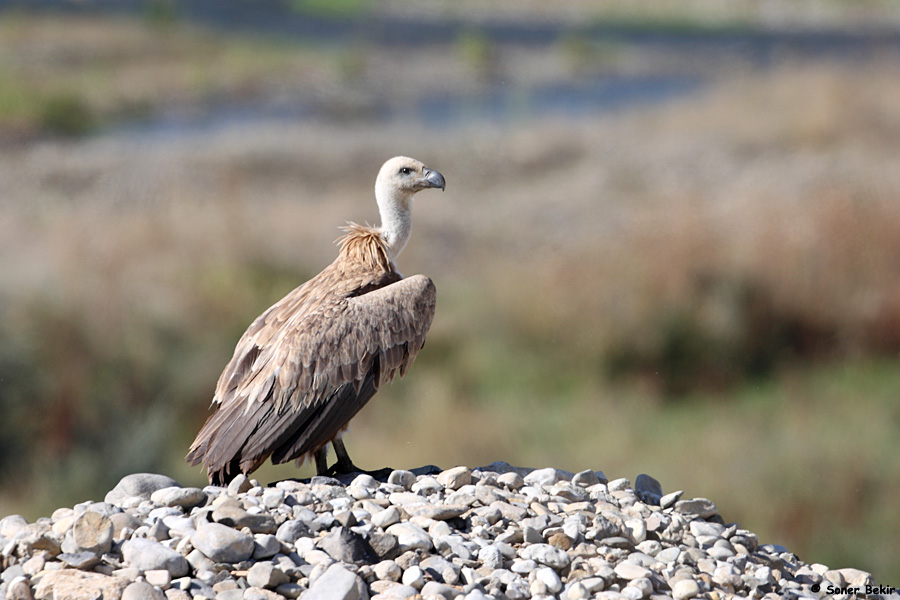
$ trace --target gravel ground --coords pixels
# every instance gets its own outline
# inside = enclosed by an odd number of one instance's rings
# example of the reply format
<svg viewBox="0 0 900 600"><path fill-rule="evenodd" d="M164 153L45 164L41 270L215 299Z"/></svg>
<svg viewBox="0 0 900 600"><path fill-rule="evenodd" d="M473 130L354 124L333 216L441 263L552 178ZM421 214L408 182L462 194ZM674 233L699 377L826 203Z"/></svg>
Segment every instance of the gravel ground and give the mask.
<svg viewBox="0 0 900 600"><path fill-rule="evenodd" d="M760 544L757 535L725 521L708 498L683 499L680 491L665 493L654 478L640 474L633 484L625 478L608 481L602 472L586 471L574 474L551 468L532 470L497 462L480 469L423 467L414 471L394 470L383 482L364 474L335 478L315 477L310 482L287 480L265 487L241 475L227 487L185 488L163 474L126 475L102 502L85 502L29 524L18 514L0 519L0 557L3 567L0 595L9 599L240 600L272 599L335 600L426 598L502 599L671 598L848 598L870 586L870 597L900 597L876 585L870 574L853 568L832 569L822 564L806 564L780 545Z"/></svg>

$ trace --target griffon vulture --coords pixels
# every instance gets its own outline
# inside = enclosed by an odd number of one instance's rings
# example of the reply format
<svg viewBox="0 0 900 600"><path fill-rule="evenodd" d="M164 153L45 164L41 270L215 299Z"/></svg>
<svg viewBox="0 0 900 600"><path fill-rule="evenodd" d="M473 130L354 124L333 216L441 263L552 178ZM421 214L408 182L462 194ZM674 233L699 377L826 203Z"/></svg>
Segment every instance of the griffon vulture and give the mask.
<svg viewBox="0 0 900 600"><path fill-rule="evenodd" d="M318 474L357 472L340 438L350 421L383 384L405 374L423 345L435 311L435 286L424 274L403 278L394 263L410 238L412 197L427 188L446 188L442 174L409 157L394 157L384 164L375 181L375 195L382 223L378 228L348 223L335 261L313 278L299 286L257 318L238 341L233 356L219 378L212 403L215 410L198 434L185 459L193 465L204 463L211 484L224 485L241 472L249 475L270 457L274 464L314 457ZM326 461L327 443L333 443L338 462L329 469Z"/></svg>

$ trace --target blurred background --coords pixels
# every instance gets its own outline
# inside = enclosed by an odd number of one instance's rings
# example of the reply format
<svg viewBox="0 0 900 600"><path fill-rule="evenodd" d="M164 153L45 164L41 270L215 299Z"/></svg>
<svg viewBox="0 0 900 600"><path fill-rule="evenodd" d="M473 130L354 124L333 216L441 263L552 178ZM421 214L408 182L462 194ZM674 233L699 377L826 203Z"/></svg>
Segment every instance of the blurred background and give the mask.
<svg viewBox="0 0 900 600"><path fill-rule="evenodd" d="M403 273L428 273L439 288L438 311L427 344L407 378L382 391L354 421L346 443L362 467L479 466L499 459L521 466L603 470L610 479L650 473L669 491L712 498L724 516L813 562L869 570L880 583L900 584L900 401L900 3L890 0L577 1L159 0L0 0L0 514L21 513L33 519L85 499L100 499L125 473L166 472L185 485L204 485L205 476L182 459L206 416L214 385L242 331L259 313L332 260L342 222L378 220L371 187L381 162L396 154L412 155L445 174L449 189L416 198L414 237L399 262ZM256 472L261 482L313 474L285 464Z"/></svg>

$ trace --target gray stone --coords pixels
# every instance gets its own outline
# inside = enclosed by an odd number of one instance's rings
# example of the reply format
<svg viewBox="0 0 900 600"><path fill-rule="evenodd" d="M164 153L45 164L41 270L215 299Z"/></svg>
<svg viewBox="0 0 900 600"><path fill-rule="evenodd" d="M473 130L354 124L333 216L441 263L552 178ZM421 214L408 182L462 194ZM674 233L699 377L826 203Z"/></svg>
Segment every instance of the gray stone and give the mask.
<svg viewBox="0 0 900 600"><path fill-rule="evenodd" d="M441 472L437 477L437 481L442 485L447 488L455 491L464 486L472 483L472 473L467 467L459 466Z"/></svg>
<svg viewBox="0 0 900 600"><path fill-rule="evenodd" d="M274 533L278 530L274 517L270 514L261 513L257 514L250 513L242 508L227 504L215 509L212 514L213 520L224 525L237 529L248 528L254 533Z"/></svg>
<svg viewBox="0 0 900 600"><path fill-rule="evenodd" d="M155 541L143 538L134 538L125 542L121 548L126 565L143 571L164 569L170 572L173 577L180 577L186 575L189 570L189 563L181 554Z"/></svg>
<svg viewBox="0 0 900 600"><path fill-rule="evenodd" d="M89 510L76 518L72 531L72 539L80 550L97 554L109 552L113 539L113 524L109 517Z"/></svg>
<svg viewBox="0 0 900 600"><path fill-rule="evenodd" d="M412 472L404 470L395 470L390 473L387 483L400 486L408 491L411 487L416 481L416 477Z"/></svg>
<svg viewBox="0 0 900 600"><path fill-rule="evenodd" d="M20 577L24 577L26 573L23 566L16 564L9 567L0 572L0 581L7 583L11 582L14 579Z"/></svg>
<svg viewBox="0 0 900 600"><path fill-rule="evenodd" d="M252 558L257 560L269 558L277 554L281 551L281 543L276 536L269 534L259 534L254 537L254 548Z"/></svg>
<svg viewBox="0 0 900 600"><path fill-rule="evenodd" d="M336 561L358 564L373 564L378 561L377 555L361 535L344 527L338 527L319 540L317 545Z"/></svg>
<svg viewBox="0 0 900 600"><path fill-rule="evenodd" d="M698 584L695 580L689 578L687 579L683 579L675 583L672 587L672 595L675 600L686 600L698 595L700 592L700 588Z"/></svg>
<svg viewBox="0 0 900 600"><path fill-rule="evenodd" d="M382 559L391 559L402 553L400 549L397 536L387 533L374 532L369 535L368 542L378 557Z"/></svg>
<svg viewBox="0 0 900 600"><path fill-rule="evenodd" d="M308 537L310 534L310 529L306 523L298 519L285 521L277 530L275 536L280 541L288 544L292 544L302 537Z"/></svg>
<svg viewBox="0 0 900 600"><path fill-rule="evenodd" d="M349 487L358 487L373 491L379 487L379 482L375 478L368 474L359 474L354 478Z"/></svg>
<svg viewBox="0 0 900 600"><path fill-rule="evenodd" d="M335 510L333 513L334 519L344 527L349 528L359 524L352 510Z"/></svg>
<svg viewBox="0 0 900 600"><path fill-rule="evenodd" d="M482 564L483 567L491 569L499 569L503 567L503 556L500 550L495 545L485 545L478 552L478 559Z"/></svg>
<svg viewBox="0 0 900 600"><path fill-rule="evenodd" d="M170 588L165 591L167 600L191 600L191 596L185 591L181 590L177 588Z"/></svg>
<svg viewBox="0 0 900 600"><path fill-rule="evenodd" d="M404 508L412 516L424 517L430 519L444 521L455 518L463 514L468 508L461 505L438 504L424 503Z"/></svg>
<svg viewBox="0 0 900 600"><path fill-rule="evenodd" d="M537 469L527 474L524 478L524 483L528 485L541 486L549 486L555 483L561 479L560 475L556 468L552 468Z"/></svg>
<svg viewBox="0 0 900 600"><path fill-rule="evenodd" d="M201 570L212 570L216 568L216 564L196 548L187 553L186 559L193 568L198 571Z"/></svg>
<svg viewBox="0 0 900 600"><path fill-rule="evenodd" d="M735 552L727 548L720 546L714 546L707 549L707 553L713 558L720 561L724 561L731 557L735 556Z"/></svg>
<svg viewBox="0 0 900 600"><path fill-rule="evenodd" d="M291 599L299 598L302 593L307 589L297 583L289 582L277 586L274 591L278 594L286 598Z"/></svg>
<svg viewBox="0 0 900 600"><path fill-rule="evenodd" d="M87 572L74 569L49 570L42 575L34 590L34 597L38 600L95 600L101 598L120 598L128 582L122 579L93 572Z"/></svg>
<svg viewBox="0 0 900 600"><path fill-rule="evenodd" d="M630 519L625 521L625 533L628 539L635 545L639 544L645 540L647 532L645 522L641 519Z"/></svg>
<svg viewBox="0 0 900 600"><path fill-rule="evenodd" d="M219 523L204 523L197 528L190 538L193 546L214 562L234 564L251 558L254 548L254 540L252 536Z"/></svg>
<svg viewBox="0 0 900 600"><path fill-rule="evenodd" d="M250 586L262 588L271 589L290 581L289 576L269 562L261 562L253 565L249 570L247 574L247 582Z"/></svg>
<svg viewBox="0 0 900 600"><path fill-rule="evenodd" d="M137 473L123 477L113 489L106 494L105 502L118 506L128 498L137 497L148 501L152 493L160 489L179 485L173 478L164 475L145 473Z"/></svg>
<svg viewBox="0 0 900 600"><path fill-rule="evenodd" d="M359 576L337 562L328 568L312 585L304 596L304 600L368 600L369 597L366 584Z"/></svg>
<svg viewBox="0 0 900 600"><path fill-rule="evenodd" d="M39 554L34 556L33 556L21 564L24 574L30 577L35 575L44 569L47 561L43 554Z"/></svg>
<svg viewBox="0 0 900 600"><path fill-rule="evenodd" d="M271 510L276 508L284 502L286 495L285 490L277 488L268 488L263 492L262 503L264 507Z"/></svg>
<svg viewBox="0 0 900 600"><path fill-rule="evenodd" d="M400 521L400 514L398 510L395 506L390 506L372 515L371 520L372 524L383 529Z"/></svg>
<svg viewBox="0 0 900 600"><path fill-rule="evenodd" d="M663 508L668 508L672 506L679 500L683 493L683 490L679 490L663 495L660 499L659 505Z"/></svg>
<svg viewBox="0 0 900 600"><path fill-rule="evenodd" d="M171 583L172 579L172 574L167 570L162 569L160 570L149 570L143 573L146 580L150 585L157 586L163 589L167 588Z"/></svg>
<svg viewBox="0 0 900 600"><path fill-rule="evenodd" d="M433 542L427 532L417 525L409 522L402 522L389 526L386 533L396 536L398 545L400 552L417 549L428 551L433 547Z"/></svg>
<svg viewBox="0 0 900 600"><path fill-rule="evenodd" d="M99 557L95 552L84 551L72 553L63 553L57 556L58 560L73 568L84 570L90 570L101 562Z"/></svg>
<svg viewBox="0 0 900 600"><path fill-rule="evenodd" d="M636 477L634 489L636 493L644 502L655 505L659 503L662 496L663 496L662 487L659 481L648 475L644 474L640 474Z"/></svg>
<svg viewBox="0 0 900 600"><path fill-rule="evenodd" d="M676 561L681 553L681 549L676 546L672 546L674 547L666 548L660 551L655 555L656 560L662 563L672 563Z"/></svg>
<svg viewBox="0 0 900 600"><path fill-rule="evenodd" d="M623 491L630 487L630 481L626 478L619 478L608 482L607 487L610 492Z"/></svg>
<svg viewBox="0 0 900 600"><path fill-rule="evenodd" d="M535 574L537 580L542 582L551 594L558 594L562 588L562 582L555 570L549 567L544 567L537 570Z"/></svg>
<svg viewBox="0 0 900 600"><path fill-rule="evenodd" d="M428 581L422 588L421 593L423 598L433 597L437 596L448 600L457 597L462 596L466 593L462 590L452 586L434 581Z"/></svg>
<svg viewBox="0 0 900 600"><path fill-rule="evenodd" d="M696 498L691 500L680 500L675 503L674 507L675 511L684 514L691 514L696 515L704 519L707 519L718 514L718 510L714 503L707 499L703 498Z"/></svg>
<svg viewBox="0 0 900 600"><path fill-rule="evenodd" d="M171 515L163 517L162 521L169 530L170 537L175 533L178 537L189 536L196 530L196 521L189 516L179 515Z"/></svg>
<svg viewBox="0 0 900 600"><path fill-rule="evenodd" d="M625 597L634 600L638 600L650 596L653 591L653 586L649 578L640 578L629 581L629 583L621 592Z"/></svg>
<svg viewBox="0 0 900 600"><path fill-rule="evenodd" d="M837 570L841 575L848 586L857 587L868 585L872 585L874 581L870 573L854 568L843 568Z"/></svg>
<svg viewBox="0 0 900 600"><path fill-rule="evenodd" d="M547 544L542 543L540 544L533 544L520 549L520 557L526 560L533 560L539 563L559 570L564 568L569 565L570 561L569 557L566 552Z"/></svg>
<svg viewBox="0 0 900 600"><path fill-rule="evenodd" d="M399 582L402 575L402 570L394 560L384 560L374 566L373 570L378 580Z"/></svg>
<svg viewBox="0 0 900 600"><path fill-rule="evenodd" d="M420 598L419 590L411 586L397 583L389 584L388 588L375 597L379 600L403 600L407 599ZM375 591L374 587L378 582L373 585L373 591Z"/></svg>
<svg viewBox="0 0 900 600"><path fill-rule="evenodd" d="M0 519L0 538L11 540L24 528L29 524L23 516L15 514L7 516Z"/></svg>
<svg viewBox="0 0 900 600"><path fill-rule="evenodd" d="M162 591L145 582L131 582L124 590L122 594L121 600L165 600L166 596Z"/></svg>
<svg viewBox="0 0 900 600"><path fill-rule="evenodd" d="M498 484L505 486L512 490L517 490L524 486L524 478L519 474L513 471L505 473L498 476L497 479Z"/></svg>
<svg viewBox="0 0 900 600"><path fill-rule="evenodd" d="M421 590L425 583L425 575L424 570L417 565L409 567L405 570L402 576L402 584L412 587L418 590Z"/></svg>
<svg viewBox="0 0 900 600"><path fill-rule="evenodd" d="M6 600L33 600L33 596L27 579L24 576L16 578L9 582L7 587L5 596ZM2 593L2 589L0 589L0 593Z"/></svg>
<svg viewBox="0 0 900 600"><path fill-rule="evenodd" d="M725 530L725 526L718 523L709 522L698 520L694 520L689 523L689 529L692 535L698 538L702 536L721 537Z"/></svg>
<svg viewBox="0 0 900 600"><path fill-rule="evenodd" d="M660 512L652 512L645 520L646 529L649 531L658 532L663 530L668 526L671 521L668 516Z"/></svg>
<svg viewBox="0 0 900 600"><path fill-rule="evenodd" d="M419 493L427 496L441 491L444 486L435 477L429 476L423 476L417 480L415 484L412 485L411 490L415 493Z"/></svg>
<svg viewBox="0 0 900 600"><path fill-rule="evenodd" d="M649 578L652 574L650 570L637 564L629 562L622 562L614 567L615 574L620 578L626 580L631 580L641 578Z"/></svg>
<svg viewBox="0 0 900 600"><path fill-rule="evenodd" d="M230 481L227 487L227 494L231 496L236 496L240 494L245 493L253 487L248 478L245 474L239 473Z"/></svg>
<svg viewBox="0 0 900 600"><path fill-rule="evenodd" d="M19 530L14 539L3 548L3 553L6 557L15 549L20 556L31 556L37 551L44 550L55 556L61 552L62 536L53 531L46 521L25 525Z"/></svg>
<svg viewBox="0 0 900 600"><path fill-rule="evenodd" d="M452 585L456 584L459 580L460 574L460 567L441 556L437 555L430 555L419 562L419 567L423 569L428 577L433 580Z"/></svg>
<svg viewBox="0 0 900 600"><path fill-rule="evenodd" d="M156 490L151 494L150 499L154 503L172 507L179 507L188 509L205 504L208 498L207 494L203 490L194 487L184 488L180 486L174 486Z"/></svg>
<svg viewBox="0 0 900 600"><path fill-rule="evenodd" d="M600 483L600 481L596 474L593 470L585 470L574 475L572 479L572 483L586 488Z"/></svg>
<svg viewBox="0 0 900 600"><path fill-rule="evenodd" d="M587 600L591 597L591 593L586 588L583 582L576 581L567 589L566 600Z"/></svg>
<svg viewBox="0 0 900 600"><path fill-rule="evenodd" d="M156 519L148 533L148 537L149 537L158 541L162 541L170 539L170 529L163 519Z"/></svg>

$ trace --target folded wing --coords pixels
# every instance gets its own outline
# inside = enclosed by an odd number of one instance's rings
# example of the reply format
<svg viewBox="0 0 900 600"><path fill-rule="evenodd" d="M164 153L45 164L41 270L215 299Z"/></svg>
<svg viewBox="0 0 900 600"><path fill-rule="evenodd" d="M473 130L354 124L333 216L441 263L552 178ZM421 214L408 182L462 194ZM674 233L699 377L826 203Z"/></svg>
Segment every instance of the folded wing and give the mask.
<svg viewBox="0 0 900 600"><path fill-rule="evenodd" d="M218 410L209 418L192 446L187 460L193 464L205 462L213 482L224 482L239 471L250 472L271 456L275 464L306 456L333 440L383 384L405 374L423 345L435 311L435 288L428 276L416 275L355 296L329 295L315 297L301 287L257 319L238 344L236 352L220 378L214 402L219 404Z"/></svg>

